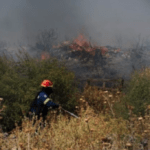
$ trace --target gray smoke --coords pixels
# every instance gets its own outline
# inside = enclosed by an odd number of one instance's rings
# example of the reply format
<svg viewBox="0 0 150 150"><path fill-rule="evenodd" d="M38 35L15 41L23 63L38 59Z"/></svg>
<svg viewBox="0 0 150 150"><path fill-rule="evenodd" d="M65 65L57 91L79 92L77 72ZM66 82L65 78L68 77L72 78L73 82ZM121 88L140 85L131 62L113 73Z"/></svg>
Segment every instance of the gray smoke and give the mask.
<svg viewBox="0 0 150 150"><path fill-rule="evenodd" d="M130 46L133 44L134 40L140 33L142 37L148 37L150 34L149 26L150 22L150 10L149 8L150 4L149 0L143 0L145 1L137 0L128 0L124 1L116 0L106 0L104 1L96 0L42 0L12 0L0 0L0 40L4 40L10 43L15 43L20 42L27 43L32 41L39 30L48 29L52 28L57 29L59 34L59 38L62 39L66 37L71 38L75 36L80 32L84 32L92 41L102 45L113 45L115 44L125 46Z"/></svg>
<svg viewBox="0 0 150 150"><path fill-rule="evenodd" d="M17 42L22 40L26 40L26 42L30 42L30 40L33 40L38 31L52 28L57 29L57 30L60 34L59 33L60 38L64 36L72 36L78 32L78 31L83 25L84 24L82 20L80 20L80 14L78 11L78 2L74 1L66 0L56 0L58 1L52 0L43 0L45 1L37 0L30 0L20 1L22 0L6 1L2 0L0 3L0 35L1 35L0 39L3 40L3 39L8 41L12 43L13 42Z"/></svg>

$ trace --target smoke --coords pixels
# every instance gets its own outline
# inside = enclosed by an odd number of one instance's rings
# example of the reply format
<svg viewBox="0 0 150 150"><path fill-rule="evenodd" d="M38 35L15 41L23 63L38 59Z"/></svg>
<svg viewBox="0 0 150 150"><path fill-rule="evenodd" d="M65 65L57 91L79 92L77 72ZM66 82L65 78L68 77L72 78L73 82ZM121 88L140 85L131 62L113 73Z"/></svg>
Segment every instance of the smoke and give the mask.
<svg viewBox="0 0 150 150"><path fill-rule="evenodd" d="M26 40L26 42L33 40L38 31L52 28L57 29L57 30L59 34L60 38L64 36L73 36L73 34L77 33L80 28L82 27L83 23L78 17L79 15L77 5L79 4L75 1L65 0L61 1L61 0L54 1L56 0L43 0L45 1L37 0L27 0L23 1L19 0L14 0L13 2L9 1L4 1L4 0L0 3L2 3L0 10L1 10L0 15L0 25L1 23L0 34L1 35L0 39L4 39L7 40L12 43L13 42L17 42L22 40Z"/></svg>
<svg viewBox="0 0 150 150"><path fill-rule="evenodd" d="M122 38L122 42L123 46L127 45L129 46L133 43L133 38L137 37L140 33L143 37L149 36L150 32L149 28L150 18L149 13L150 15L149 7L147 6L145 1L135 0L129 0L123 1L117 0L113 0L99 1L97 0L93 1L87 0L83 2L82 6L81 6L84 13L85 21L87 26L87 30L89 31L91 36L95 39L97 39L97 42L101 42L103 45L112 44L116 43L118 39Z"/></svg>
<svg viewBox="0 0 150 150"><path fill-rule="evenodd" d="M25 1L19 0L1 0L0 5L0 40L4 40L12 44L13 43L22 42L26 43L31 42L34 38L38 31L53 28L58 30L60 40L66 37L71 38L75 36L80 32L84 32L92 41L102 45L114 45L116 44L124 46L129 46L133 44L133 39L140 34L144 37L148 37L150 34L149 26L150 22L150 9L149 11L150 1L148 0L143 1L139 0L128 0L124 1L116 0L107 0L103 1L97 0L49 0L23 0Z"/></svg>

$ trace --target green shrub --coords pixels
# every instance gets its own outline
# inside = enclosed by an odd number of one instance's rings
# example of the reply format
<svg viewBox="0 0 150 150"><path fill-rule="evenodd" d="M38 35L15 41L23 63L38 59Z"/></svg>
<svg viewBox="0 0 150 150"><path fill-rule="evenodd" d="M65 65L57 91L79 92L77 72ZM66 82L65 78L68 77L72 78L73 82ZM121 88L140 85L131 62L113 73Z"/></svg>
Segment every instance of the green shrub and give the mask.
<svg viewBox="0 0 150 150"><path fill-rule="evenodd" d="M38 91L41 89L40 84L44 79L50 79L54 84L54 94L52 95L54 102L61 104L62 106L71 111L73 111L75 107L76 103L76 96L78 91L77 88L75 81L75 77L74 73L66 69L65 64L64 62L58 62L58 60L54 58L49 59L45 60L37 60L37 59L30 56L26 53L21 53L21 51L18 55L18 63L13 60L3 59L3 57L0 58L0 68L2 68L0 71L0 94L4 99L4 104L9 108L5 110L3 114L6 120L2 122L6 129L14 128L14 124L17 118L18 111L15 108L12 114L13 115L9 115L9 109L11 112L11 106L16 107L20 107L21 110L25 115L29 109L30 105ZM11 121L11 127L8 126Z"/></svg>
<svg viewBox="0 0 150 150"><path fill-rule="evenodd" d="M1 121L2 129L5 133L6 130L7 132L13 130L11 129L15 128L16 123L17 125L21 125L22 121L22 117L23 117L22 111L18 103L12 103L8 105L7 106L5 110L3 114L2 112L3 120Z"/></svg>
<svg viewBox="0 0 150 150"><path fill-rule="evenodd" d="M137 71L132 75L131 79L127 85L125 91L125 95L122 99L120 103L116 104L115 108L116 110L120 110L120 112L118 111L118 115L125 116L126 116L125 119L128 115L128 112L127 105L132 106L133 106L134 109L131 111L135 114L139 116L140 115L144 116L143 115L145 114L145 110L147 105L150 104L150 78L149 69L146 69L141 72L142 71Z"/></svg>
<svg viewBox="0 0 150 150"><path fill-rule="evenodd" d="M124 100L123 98L120 102L116 102L113 107L113 109L115 113L115 117L120 118L118 117L122 117L124 119L129 119L129 111L126 104L127 104Z"/></svg>

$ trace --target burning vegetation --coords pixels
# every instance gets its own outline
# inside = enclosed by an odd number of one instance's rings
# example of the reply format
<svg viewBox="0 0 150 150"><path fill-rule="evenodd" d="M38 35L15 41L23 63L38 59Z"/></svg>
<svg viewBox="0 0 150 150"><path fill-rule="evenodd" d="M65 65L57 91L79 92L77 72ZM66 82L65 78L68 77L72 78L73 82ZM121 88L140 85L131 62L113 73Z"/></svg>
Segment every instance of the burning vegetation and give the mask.
<svg viewBox="0 0 150 150"><path fill-rule="evenodd" d="M50 58L50 54L47 52L42 52L41 56L41 60L51 59Z"/></svg>
<svg viewBox="0 0 150 150"><path fill-rule="evenodd" d="M91 55L95 56L95 51L98 50L100 51L102 55L106 55L106 54L108 51L109 50L105 47L92 45L90 41L87 40L84 35L80 34L77 38L75 38L72 42L68 41L63 42L61 45L53 46L53 48L61 48L65 46L68 46L70 48L70 52L74 52L78 53L79 57L81 56L79 55L81 51L82 52L89 53Z"/></svg>
<svg viewBox="0 0 150 150"><path fill-rule="evenodd" d="M117 56L121 55L121 49L117 48L112 48L108 46L98 46L91 43L83 34L79 34L79 36L73 40L71 41L66 41L61 43L56 46L53 46L54 50L54 51L59 50L59 52L65 59L65 60L70 62L66 63L69 67L69 69L73 69L77 76L79 75L81 79L82 78L98 78L96 77L102 78L103 75L103 78L112 78L111 76L117 75L117 72L114 71L117 71L113 68L114 64L113 61Z"/></svg>

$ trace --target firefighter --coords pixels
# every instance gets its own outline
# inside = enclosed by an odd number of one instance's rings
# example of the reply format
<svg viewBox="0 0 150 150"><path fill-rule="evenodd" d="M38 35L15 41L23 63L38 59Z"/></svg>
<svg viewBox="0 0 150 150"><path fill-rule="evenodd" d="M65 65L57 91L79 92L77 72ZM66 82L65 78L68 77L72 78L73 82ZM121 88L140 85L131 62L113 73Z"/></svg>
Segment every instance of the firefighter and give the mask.
<svg viewBox="0 0 150 150"><path fill-rule="evenodd" d="M44 80L43 82L42 80L41 87L42 85L42 90L39 92L38 93L30 107L29 114L29 116L30 120L33 116L33 115L37 116L38 119L40 119L40 115L42 115L43 119L43 121L45 121L49 108L54 108L52 109L59 108L59 105L54 103L50 97L53 92L53 83L49 80Z"/></svg>

